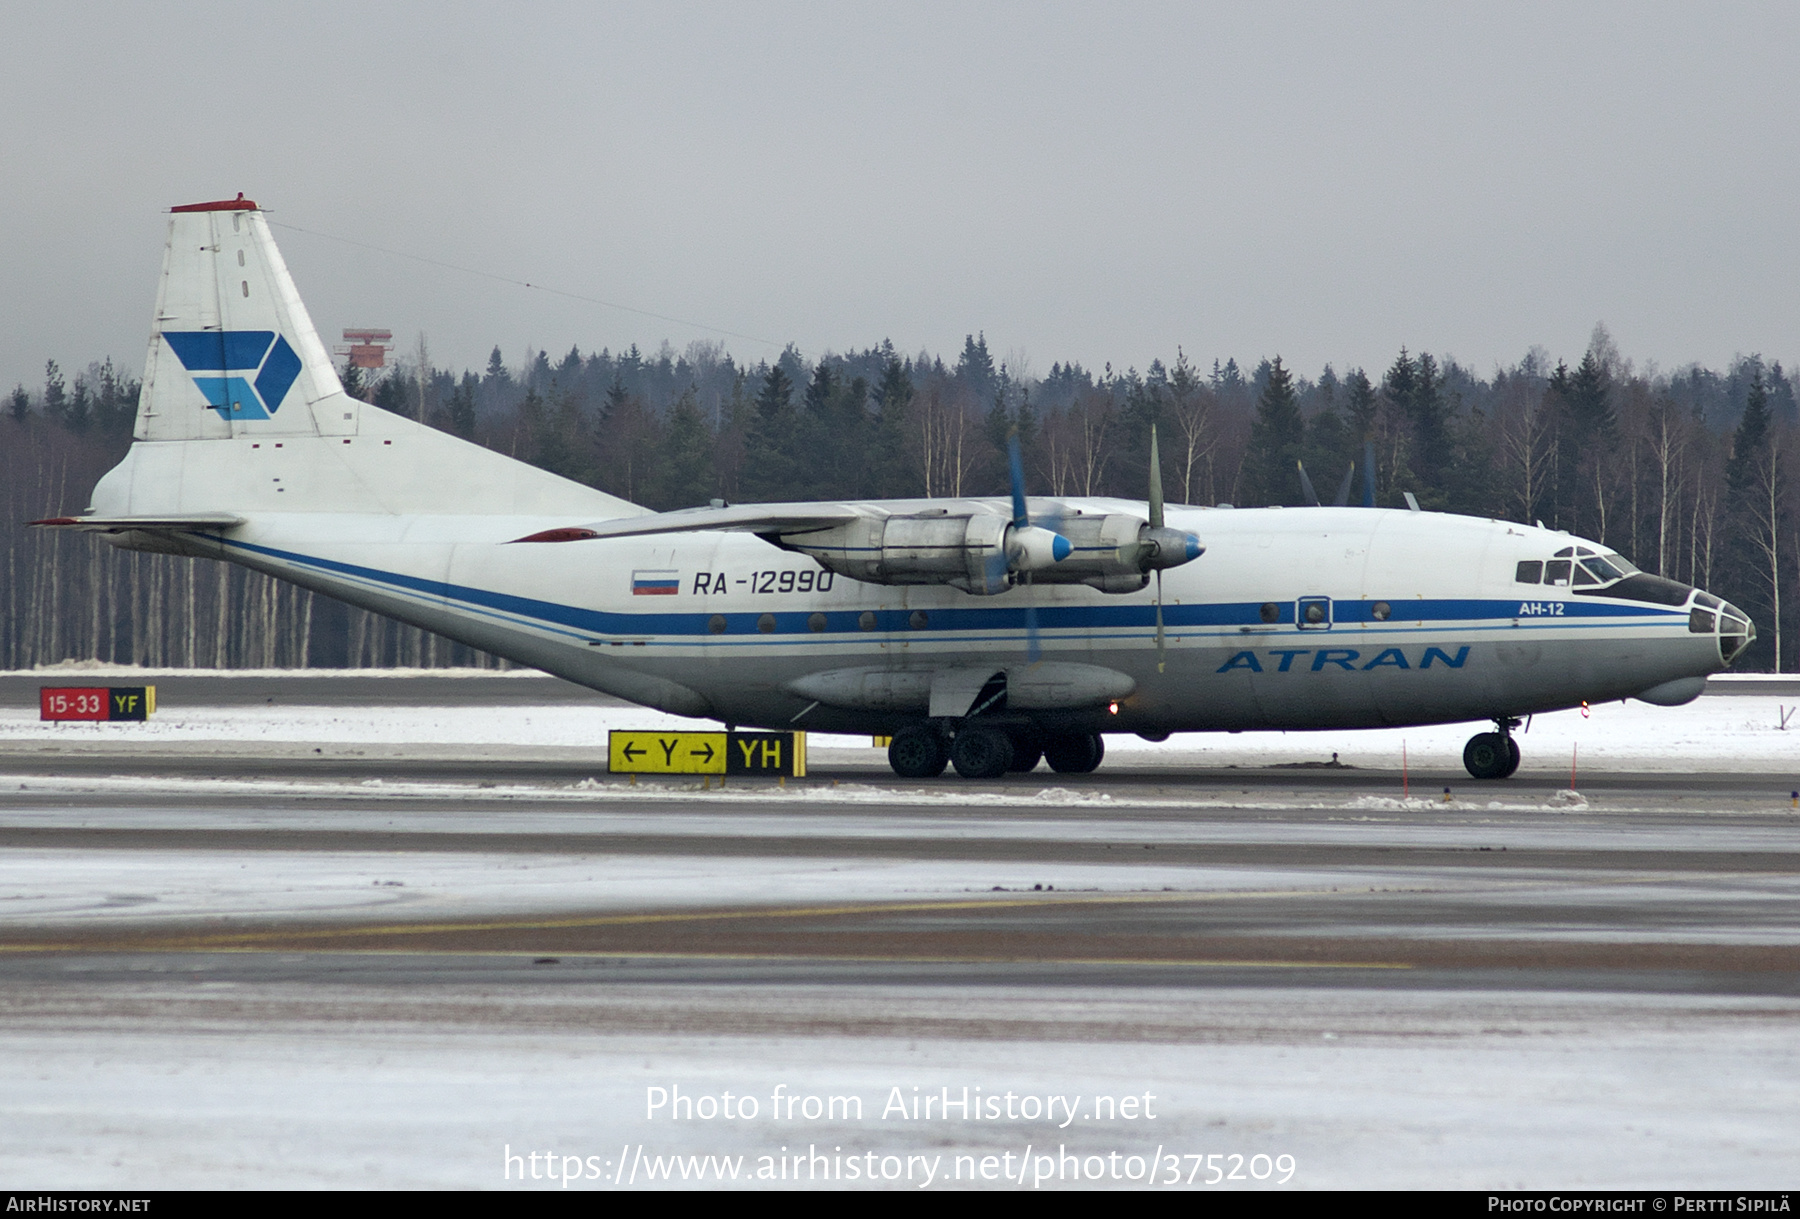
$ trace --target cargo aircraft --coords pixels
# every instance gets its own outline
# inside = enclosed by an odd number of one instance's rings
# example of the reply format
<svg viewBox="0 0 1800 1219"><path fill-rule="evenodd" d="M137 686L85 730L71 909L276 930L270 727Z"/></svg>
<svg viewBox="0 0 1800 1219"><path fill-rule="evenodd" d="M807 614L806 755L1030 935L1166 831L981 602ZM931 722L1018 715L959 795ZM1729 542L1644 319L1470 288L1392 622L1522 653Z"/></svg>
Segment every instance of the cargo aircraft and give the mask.
<svg viewBox="0 0 1800 1219"><path fill-rule="evenodd" d="M1027 496L1015 446L1010 498L713 505L659 514L356 400L345 393L256 204L240 198L173 208L132 448L97 484L85 515L41 523L102 532L123 548L228 560L650 708L747 727L887 735L891 766L900 776L994 778L1038 765L1080 774L1100 765L1106 734L1329 729L1491 720L1466 746L1464 763L1475 778L1503 779L1520 765L1513 730L1525 715L1629 696L1667 706L1689 701L1754 638L1748 616L1706 592L1640 571L1608 547L1537 526L1435 513L1350 507L1238 509L1165 504L1153 459L1147 501Z"/></svg>

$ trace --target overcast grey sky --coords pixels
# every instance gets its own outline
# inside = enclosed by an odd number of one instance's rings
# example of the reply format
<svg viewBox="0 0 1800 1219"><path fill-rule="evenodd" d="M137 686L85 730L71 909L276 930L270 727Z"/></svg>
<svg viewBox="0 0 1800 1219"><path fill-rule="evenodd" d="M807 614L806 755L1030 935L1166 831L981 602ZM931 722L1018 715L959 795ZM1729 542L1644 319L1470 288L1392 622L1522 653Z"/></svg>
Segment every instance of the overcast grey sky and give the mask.
<svg viewBox="0 0 1800 1219"><path fill-rule="evenodd" d="M1401 346L1453 355L1485 374L1536 345L1577 358L1598 319L1635 360L1720 366L1735 353L1797 351L1796 4L873 5L95 4L58 5L7 4L0 61L1 381L39 384L47 356L69 368L106 354L140 368L169 205L247 193L281 223L519 278L818 352L893 342L954 357L966 332L984 330L995 353L1024 352L1039 376L1057 359L1142 366L1182 345L1197 362L1278 354L1310 376L1325 362L1383 368ZM496 341L507 354L719 338L742 360L775 354L764 344L514 287L278 227L284 254L328 344L345 325L388 325L408 344L423 330L437 364L479 367Z"/></svg>

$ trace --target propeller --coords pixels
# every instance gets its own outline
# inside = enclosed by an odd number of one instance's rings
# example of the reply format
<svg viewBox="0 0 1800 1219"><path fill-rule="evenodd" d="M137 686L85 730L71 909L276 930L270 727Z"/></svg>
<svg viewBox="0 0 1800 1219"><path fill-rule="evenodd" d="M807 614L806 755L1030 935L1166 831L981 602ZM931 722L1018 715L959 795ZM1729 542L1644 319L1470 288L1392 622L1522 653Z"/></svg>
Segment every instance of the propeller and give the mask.
<svg viewBox="0 0 1800 1219"><path fill-rule="evenodd" d="M990 585L1009 571L1022 578L1028 586L1032 583L1032 573L1060 562L1072 554L1072 544L1062 534L1032 523L1029 517L1024 481L1022 457L1017 432L1014 428L1008 438L1012 506L1013 512L1004 552L989 560ZM1025 622L1028 659L1034 663L1042 656L1037 609L1034 599L1028 598L1025 607ZM998 573L993 568L997 560L999 567Z"/></svg>
<svg viewBox="0 0 1800 1219"><path fill-rule="evenodd" d="M1297 460L1296 465L1302 490L1307 503L1311 506L1320 506L1320 501L1315 489L1305 469L1302 461Z"/></svg>
<svg viewBox="0 0 1800 1219"><path fill-rule="evenodd" d="M1334 506L1341 507L1347 506L1356 467L1354 461L1350 465L1341 483L1334 501Z"/></svg>
<svg viewBox="0 0 1800 1219"><path fill-rule="evenodd" d="M1152 533L1165 528L1164 499L1161 475L1159 447L1154 422L1150 430L1150 461L1148 495L1148 522ZM1164 627L1162 569L1158 566L1155 570L1156 589L1155 600L1155 636L1158 672L1163 672L1165 667L1165 632Z"/></svg>
<svg viewBox="0 0 1800 1219"><path fill-rule="evenodd" d="M1198 538L1190 532L1167 527L1165 521L1165 505L1161 474L1159 449L1156 429L1153 423L1150 429L1150 457L1147 524L1140 534L1140 564L1143 569L1154 571L1156 580L1155 608L1156 644L1159 672L1163 672L1166 660L1162 576L1163 569L1186 563L1199 556L1204 550Z"/></svg>

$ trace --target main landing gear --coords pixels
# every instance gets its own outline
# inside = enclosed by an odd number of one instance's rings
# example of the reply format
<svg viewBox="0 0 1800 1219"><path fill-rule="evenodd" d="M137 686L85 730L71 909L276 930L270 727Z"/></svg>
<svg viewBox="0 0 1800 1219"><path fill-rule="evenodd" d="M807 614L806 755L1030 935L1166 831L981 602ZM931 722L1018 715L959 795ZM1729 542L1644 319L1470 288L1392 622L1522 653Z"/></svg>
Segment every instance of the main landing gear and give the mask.
<svg viewBox="0 0 1800 1219"><path fill-rule="evenodd" d="M1511 717L1498 717L1495 722L1498 731L1477 734L1466 743L1463 758L1465 769L1476 779L1501 779L1509 777L1518 769L1522 754L1510 731L1521 722Z"/></svg>
<svg viewBox="0 0 1800 1219"><path fill-rule="evenodd" d="M1097 734L1063 734L1046 736L987 727L963 726L953 734L936 724L917 724L898 731L889 742L889 763L899 777L911 779L936 778L951 764L963 779L992 779L1033 770L1041 757L1058 773L1074 774L1089 773L1098 767L1104 755L1104 740Z"/></svg>

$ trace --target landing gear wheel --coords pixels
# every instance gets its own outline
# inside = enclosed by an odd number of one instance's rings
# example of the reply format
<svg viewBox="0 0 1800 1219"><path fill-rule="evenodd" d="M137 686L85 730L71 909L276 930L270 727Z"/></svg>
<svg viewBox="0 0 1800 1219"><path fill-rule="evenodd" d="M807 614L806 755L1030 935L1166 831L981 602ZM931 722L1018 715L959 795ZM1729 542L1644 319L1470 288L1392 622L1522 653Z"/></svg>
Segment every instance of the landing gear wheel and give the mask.
<svg viewBox="0 0 1800 1219"><path fill-rule="evenodd" d="M1043 756L1043 746L1037 738L1017 735L1013 735L1011 739L1013 750L1013 761L1009 768L1010 773L1026 773L1034 770Z"/></svg>
<svg viewBox="0 0 1800 1219"><path fill-rule="evenodd" d="M985 728L967 728L957 734L951 746L951 760L959 775L967 779L989 779L998 778L1006 774L1014 759L1014 751L1011 739L1003 732Z"/></svg>
<svg viewBox="0 0 1800 1219"><path fill-rule="evenodd" d="M930 727L918 726L901 730L892 737L888 751L890 766L899 777L911 779L923 779L934 778L942 774L948 762L948 757L941 734Z"/></svg>
<svg viewBox="0 0 1800 1219"><path fill-rule="evenodd" d="M1104 755L1103 738L1097 734L1055 736L1047 739L1044 746L1045 757L1052 769L1058 773L1073 774L1090 773L1098 767Z"/></svg>
<svg viewBox="0 0 1800 1219"><path fill-rule="evenodd" d="M1483 780L1506 778L1518 765L1517 746L1511 742L1510 737L1497 732L1475 734L1466 744L1463 757L1465 768L1472 777Z"/></svg>

